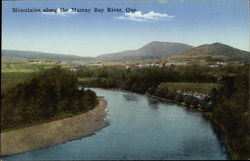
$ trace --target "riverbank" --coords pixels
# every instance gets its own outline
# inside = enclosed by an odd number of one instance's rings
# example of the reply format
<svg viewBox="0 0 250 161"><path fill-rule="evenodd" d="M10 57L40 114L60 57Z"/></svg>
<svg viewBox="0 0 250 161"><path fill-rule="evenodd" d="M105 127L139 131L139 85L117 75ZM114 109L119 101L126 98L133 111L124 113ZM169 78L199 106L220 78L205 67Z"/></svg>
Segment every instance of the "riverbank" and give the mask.
<svg viewBox="0 0 250 161"><path fill-rule="evenodd" d="M33 150L50 146L72 140L81 138L95 133L95 132L100 130L107 125L107 121L105 120L106 112L105 113L106 102L103 98L99 98L98 101L99 102L97 106L91 110L85 113L72 117L50 122L32 126L31 127L3 132L1 134L1 156L10 155Z"/></svg>
<svg viewBox="0 0 250 161"><path fill-rule="evenodd" d="M225 147L227 152L229 156L229 159L232 159L232 155L233 156L235 155L231 149L228 143L228 139L227 134L225 131L224 126L221 124L211 116L214 115L210 112L207 112L200 108L198 108L192 105L188 105L183 102L177 102L179 101L163 98L149 94L146 93L145 95L146 95L153 98L158 99L158 100L170 103L178 104L179 105L184 106L195 111L200 112L204 115L203 116L210 120L213 124L213 126L217 132L218 132L223 136L223 140L225 143Z"/></svg>

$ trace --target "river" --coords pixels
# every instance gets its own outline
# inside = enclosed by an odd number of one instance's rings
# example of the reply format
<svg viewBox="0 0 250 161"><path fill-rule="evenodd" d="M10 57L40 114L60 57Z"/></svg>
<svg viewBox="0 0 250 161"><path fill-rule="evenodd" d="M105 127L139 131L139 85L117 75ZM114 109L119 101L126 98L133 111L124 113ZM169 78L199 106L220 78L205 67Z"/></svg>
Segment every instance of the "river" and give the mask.
<svg viewBox="0 0 250 161"><path fill-rule="evenodd" d="M152 159L156 160L163 159L188 159L192 160L197 159L228 159L223 141L219 139L212 127L210 121L203 117L201 113L189 109L183 106L162 102L147 96L125 91L115 90L111 90L92 88L99 96L103 96L107 102L107 118L109 121L109 125L100 131L91 136L45 148L10 156L3 158L9 160L93 160L104 159L108 160L113 159Z"/></svg>

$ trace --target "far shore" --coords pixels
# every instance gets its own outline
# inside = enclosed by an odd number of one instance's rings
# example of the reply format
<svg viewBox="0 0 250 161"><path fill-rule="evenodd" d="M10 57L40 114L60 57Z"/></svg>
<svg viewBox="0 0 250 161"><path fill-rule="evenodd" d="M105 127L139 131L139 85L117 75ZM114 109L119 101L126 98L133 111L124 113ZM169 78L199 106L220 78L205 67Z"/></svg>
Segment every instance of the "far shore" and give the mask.
<svg viewBox="0 0 250 161"><path fill-rule="evenodd" d="M20 129L7 131L1 133L1 156L11 155L15 154L29 151L50 146L72 140L77 139L91 135L105 127L107 125L105 108L106 106L106 101L102 98L98 98L99 103L96 107L89 111L85 113L68 118L63 119L49 122L28 127Z"/></svg>

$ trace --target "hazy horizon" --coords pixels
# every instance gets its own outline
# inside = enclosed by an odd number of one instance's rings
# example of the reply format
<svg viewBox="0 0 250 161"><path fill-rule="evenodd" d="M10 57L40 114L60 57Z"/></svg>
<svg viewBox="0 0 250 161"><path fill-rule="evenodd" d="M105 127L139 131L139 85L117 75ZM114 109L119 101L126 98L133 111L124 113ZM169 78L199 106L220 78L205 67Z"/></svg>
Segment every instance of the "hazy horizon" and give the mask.
<svg viewBox="0 0 250 161"><path fill-rule="evenodd" d="M95 56L87 56L74 54L62 53L55 53L43 51L26 50L22 50L10 49L1 49L4 50L24 51L33 52L38 52L52 54L67 55L73 56L88 57L97 57L101 55L108 54L116 53L126 51L132 50L136 50L144 46L144 45L142 46L135 49L130 49L119 51L114 52L110 53L102 53L98 54ZM165 42L168 43L179 43L177 42ZM240 49L233 46L230 46L237 49ZM190 44L183 43L183 44L190 45ZM220 42L213 42L216 43L222 43ZM242 51L246 51L248 52L250 51L244 50ZM150 42L146 44L145 45L146 45L150 43ZM197 46L192 46L195 47L199 47ZM225 44L223 45L227 45L229 44ZM154 42L156 41L151 41ZM206 44L201 44L204 45ZM242 50L241 48L240 50Z"/></svg>
<svg viewBox="0 0 250 161"><path fill-rule="evenodd" d="M234 1L236 0L221 0L185 1L176 0L160 1L145 1L105 0L103 1L55 1L51 2L45 1L24 1L20 2L16 1L3 1L2 49L7 50L12 50L33 51L58 54L94 57L104 54L137 49L153 41L170 42L176 42L196 46L218 42L246 51L250 51L249 46L249 21L248 0ZM89 12L91 13L74 13L70 12L53 14L49 13L31 13L11 12L13 8L25 9L30 8L38 8L42 9L47 8L57 9L62 8L92 9L96 8L105 9L109 7L126 9L127 8L135 9L138 11L134 13L119 12L101 13Z"/></svg>

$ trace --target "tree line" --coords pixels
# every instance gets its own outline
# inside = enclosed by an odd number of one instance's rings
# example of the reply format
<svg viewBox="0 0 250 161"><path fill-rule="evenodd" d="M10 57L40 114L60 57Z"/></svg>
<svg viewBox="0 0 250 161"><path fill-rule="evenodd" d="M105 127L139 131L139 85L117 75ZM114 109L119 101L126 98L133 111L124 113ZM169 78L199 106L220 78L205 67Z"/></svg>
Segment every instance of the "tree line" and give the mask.
<svg viewBox="0 0 250 161"><path fill-rule="evenodd" d="M97 104L97 96L93 91L89 90L79 89L77 77L74 73L60 67L55 67L57 68L48 69L41 72L35 76L31 80L21 83L5 92L1 94L1 129L14 128L24 124L42 120L50 119L60 114L67 113L73 113L73 114L87 111L92 108Z"/></svg>

